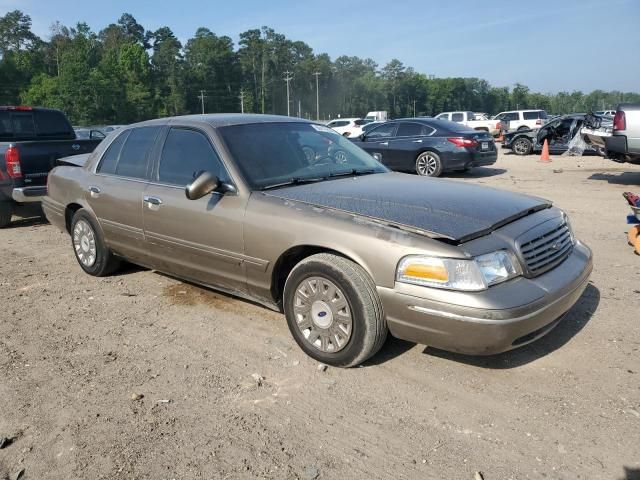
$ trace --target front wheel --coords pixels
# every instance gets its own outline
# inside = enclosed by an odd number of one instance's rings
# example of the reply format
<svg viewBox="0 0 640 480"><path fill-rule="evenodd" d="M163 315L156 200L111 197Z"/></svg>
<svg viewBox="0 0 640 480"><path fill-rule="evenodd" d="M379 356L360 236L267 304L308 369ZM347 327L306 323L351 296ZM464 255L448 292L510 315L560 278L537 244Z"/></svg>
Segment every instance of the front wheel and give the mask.
<svg viewBox="0 0 640 480"><path fill-rule="evenodd" d="M364 362L378 351L386 339L387 329L381 303L374 282L364 269L352 261L336 255L323 253L311 256L300 262L291 272L285 284L283 301L285 314L289 328L296 342L307 355L321 362L338 367L352 367Z"/></svg>
<svg viewBox="0 0 640 480"><path fill-rule="evenodd" d="M512 147L513 151L518 155L527 155L531 153L532 149L532 142L528 139L524 137L520 137L515 140Z"/></svg>
<svg viewBox="0 0 640 480"><path fill-rule="evenodd" d="M108 275L116 270L119 266L120 262L113 254L106 245L100 231L91 215L85 209L80 209L74 214L71 225L71 232L72 244L77 261L83 270L87 273L93 276L99 277Z"/></svg>
<svg viewBox="0 0 640 480"><path fill-rule="evenodd" d="M423 176L437 177L441 175L443 168L441 159L437 153L431 151L427 151L418 155L416 162L416 171L418 175Z"/></svg>

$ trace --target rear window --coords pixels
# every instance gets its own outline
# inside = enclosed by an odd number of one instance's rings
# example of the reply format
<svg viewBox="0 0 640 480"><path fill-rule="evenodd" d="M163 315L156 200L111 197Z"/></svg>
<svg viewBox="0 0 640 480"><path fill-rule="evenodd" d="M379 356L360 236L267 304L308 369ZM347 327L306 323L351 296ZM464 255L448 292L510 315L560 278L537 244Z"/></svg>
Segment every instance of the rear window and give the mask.
<svg viewBox="0 0 640 480"><path fill-rule="evenodd" d="M367 120L357 120L353 123L357 126L361 126L366 124L370 122Z"/></svg>
<svg viewBox="0 0 640 480"><path fill-rule="evenodd" d="M437 124L432 125L436 127L438 131L442 132L442 131L446 132L459 133L471 132L476 131L462 124L446 120L438 120Z"/></svg>
<svg viewBox="0 0 640 480"><path fill-rule="evenodd" d="M532 112L523 112L523 116L524 120L545 119L547 118L547 115L545 111L536 111Z"/></svg>
<svg viewBox="0 0 640 480"><path fill-rule="evenodd" d="M97 169L97 173L110 174L115 174L116 166L124 143L130 131L125 131L114 140L108 148L101 161Z"/></svg>
<svg viewBox="0 0 640 480"><path fill-rule="evenodd" d="M451 118L453 122L460 122L464 120L464 114L462 113L453 113Z"/></svg>
<svg viewBox="0 0 640 480"><path fill-rule="evenodd" d="M349 125L350 122L348 121L333 121L335 122L331 122L328 126L332 127L332 128L345 126Z"/></svg>
<svg viewBox="0 0 640 480"><path fill-rule="evenodd" d="M33 111L33 117L36 130L38 136L63 136L67 135L72 136L73 130L66 118L61 112L55 111Z"/></svg>

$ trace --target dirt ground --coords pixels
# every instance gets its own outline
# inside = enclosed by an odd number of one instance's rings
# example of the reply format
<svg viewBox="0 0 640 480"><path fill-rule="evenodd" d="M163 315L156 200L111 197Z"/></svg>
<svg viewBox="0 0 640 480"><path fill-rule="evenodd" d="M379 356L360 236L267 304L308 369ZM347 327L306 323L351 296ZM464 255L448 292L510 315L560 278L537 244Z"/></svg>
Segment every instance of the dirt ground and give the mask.
<svg viewBox="0 0 640 480"><path fill-rule="evenodd" d="M24 479L214 479L224 478L323 479L473 479L480 471L486 480L534 478L569 479L639 479L640 467L640 260L626 243L626 204L620 193L640 189L640 168L596 158L553 157L553 164L538 163L536 158L501 154L497 165L452 178L548 197L570 214L575 232L595 251L595 266L591 284L564 321L549 336L516 351L492 357L467 357L391 339L374 359L359 369L321 369L295 346L283 316L247 302L202 289L150 271L132 267L102 280L83 274L73 256L68 237L38 218L18 220L13 227L0 231L0 437L8 438L0 452L0 479L13 479L24 468Z"/></svg>

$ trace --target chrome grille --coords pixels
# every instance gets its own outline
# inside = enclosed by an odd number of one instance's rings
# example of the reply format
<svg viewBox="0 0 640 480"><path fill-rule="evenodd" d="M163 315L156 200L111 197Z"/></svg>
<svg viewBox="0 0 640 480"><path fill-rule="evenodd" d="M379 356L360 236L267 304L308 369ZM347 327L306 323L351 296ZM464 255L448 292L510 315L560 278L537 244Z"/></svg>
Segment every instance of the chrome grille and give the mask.
<svg viewBox="0 0 640 480"><path fill-rule="evenodd" d="M548 232L522 245L520 249L523 258L531 274L538 275L554 267L563 261L571 252L573 248L573 244L570 231L568 226L565 222Z"/></svg>

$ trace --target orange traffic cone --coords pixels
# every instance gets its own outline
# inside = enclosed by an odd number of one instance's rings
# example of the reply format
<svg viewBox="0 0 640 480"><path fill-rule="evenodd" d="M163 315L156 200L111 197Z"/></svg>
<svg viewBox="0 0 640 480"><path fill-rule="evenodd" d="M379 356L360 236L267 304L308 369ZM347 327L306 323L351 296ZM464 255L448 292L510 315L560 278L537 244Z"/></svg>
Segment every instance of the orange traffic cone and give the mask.
<svg viewBox="0 0 640 480"><path fill-rule="evenodd" d="M549 153L549 148L547 139L545 139L544 142L542 151L541 156L539 161L544 163L548 163L551 162L550 156Z"/></svg>

